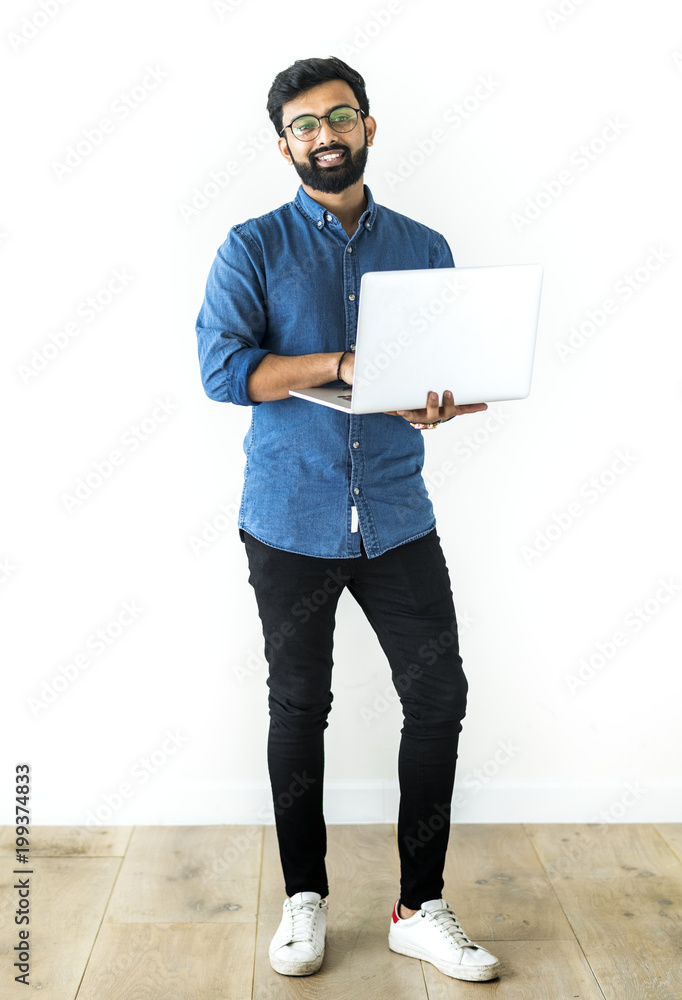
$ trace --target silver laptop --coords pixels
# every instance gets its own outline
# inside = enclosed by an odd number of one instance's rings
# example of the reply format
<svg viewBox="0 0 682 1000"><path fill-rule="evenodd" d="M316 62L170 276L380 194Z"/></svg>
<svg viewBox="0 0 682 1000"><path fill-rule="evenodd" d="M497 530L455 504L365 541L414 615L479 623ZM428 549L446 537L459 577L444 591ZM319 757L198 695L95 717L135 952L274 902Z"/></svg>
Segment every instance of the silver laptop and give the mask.
<svg viewBox="0 0 682 1000"><path fill-rule="evenodd" d="M359 414L425 407L428 391L438 391L440 404L444 390L451 389L455 404L524 399L530 392L544 267L539 264L509 265L367 272L361 277L353 387L325 386L289 390L290 394L335 408Z"/></svg>

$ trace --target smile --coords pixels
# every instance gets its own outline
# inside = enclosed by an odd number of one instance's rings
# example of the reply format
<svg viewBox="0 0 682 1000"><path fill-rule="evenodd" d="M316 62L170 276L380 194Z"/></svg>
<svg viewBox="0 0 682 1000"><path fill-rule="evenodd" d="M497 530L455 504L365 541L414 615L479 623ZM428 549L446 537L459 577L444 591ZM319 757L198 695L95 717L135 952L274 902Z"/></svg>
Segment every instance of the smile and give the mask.
<svg viewBox="0 0 682 1000"><path fill-rule="evenodd" d="M318 163L335 164L345 157L345 151L340 151L338 152L330 152L315 156Z"/></svg>

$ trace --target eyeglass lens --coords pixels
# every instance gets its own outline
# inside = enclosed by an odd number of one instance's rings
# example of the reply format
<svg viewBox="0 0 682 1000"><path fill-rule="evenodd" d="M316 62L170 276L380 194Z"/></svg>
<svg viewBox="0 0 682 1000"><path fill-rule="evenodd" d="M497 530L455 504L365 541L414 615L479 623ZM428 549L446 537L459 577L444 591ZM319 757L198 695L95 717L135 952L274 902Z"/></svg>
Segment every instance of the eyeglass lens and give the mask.
<svg viewBox="0 0 682 1000"><path fill-rule="evenodd" d="M349 107L342 107L333 110L328 117L330 125L335 132L347 132L353 129L357 121L357 112ZM305 141L314 139L319 133L321 125L319 120L311 115L305 115L294 120L291 125L292 132L296 137Z"/></svg>

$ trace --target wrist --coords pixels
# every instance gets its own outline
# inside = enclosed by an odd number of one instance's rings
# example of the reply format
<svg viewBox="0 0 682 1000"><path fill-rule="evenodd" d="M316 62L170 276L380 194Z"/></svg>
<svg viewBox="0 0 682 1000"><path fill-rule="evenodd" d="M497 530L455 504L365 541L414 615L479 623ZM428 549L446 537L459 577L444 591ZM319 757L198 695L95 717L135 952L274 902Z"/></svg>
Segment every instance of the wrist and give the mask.
<svg viewBox="0 0 682 1000"><path fill-rule="evenodd" d="M345 351L341 353L338 359L337 367L336 372L336 379L343 381L341 373L341 367L346 355L351 352Z"/></svg>

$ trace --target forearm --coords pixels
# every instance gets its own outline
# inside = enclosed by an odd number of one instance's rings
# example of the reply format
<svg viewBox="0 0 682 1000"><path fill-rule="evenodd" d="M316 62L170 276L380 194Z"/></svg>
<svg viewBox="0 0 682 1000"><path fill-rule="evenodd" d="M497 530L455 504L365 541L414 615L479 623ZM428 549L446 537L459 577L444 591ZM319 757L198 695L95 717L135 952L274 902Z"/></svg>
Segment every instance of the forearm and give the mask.
<svg viewBox="0 0 682 1000"><path fill-rule="evenodd" d="M337 368L342 351L330 353L320 353L295 356L279 356L271 353L266 355L247 379L247 394L255 402L269 401L288 398L290 389L298 389L313 386L323 385L336 379Z"/></svg>

